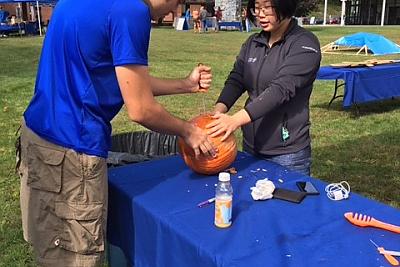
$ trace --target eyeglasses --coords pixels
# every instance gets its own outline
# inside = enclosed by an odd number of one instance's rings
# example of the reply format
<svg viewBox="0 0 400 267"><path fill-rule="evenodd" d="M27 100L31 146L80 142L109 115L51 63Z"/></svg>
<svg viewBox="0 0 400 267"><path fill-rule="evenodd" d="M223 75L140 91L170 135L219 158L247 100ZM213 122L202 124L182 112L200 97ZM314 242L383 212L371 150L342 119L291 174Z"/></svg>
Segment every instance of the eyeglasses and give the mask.
<svg viewBox="0 0 400 267"><path fill-rule="evenodd" d="M260 13L261 12L266 16L273 16L274 14L274 6L265 6L263 7L259 7L251 8L250 11L251 12L253 16L258 16Z"/></svg>

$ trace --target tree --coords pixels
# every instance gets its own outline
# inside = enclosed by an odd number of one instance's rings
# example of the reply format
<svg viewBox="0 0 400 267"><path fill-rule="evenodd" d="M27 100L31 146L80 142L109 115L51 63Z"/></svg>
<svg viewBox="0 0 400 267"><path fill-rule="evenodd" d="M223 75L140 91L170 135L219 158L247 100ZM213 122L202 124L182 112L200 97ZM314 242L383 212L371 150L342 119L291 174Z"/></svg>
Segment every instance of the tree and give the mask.
<svg viewBox="0 0 400 267"><path fill-rule="evenodd" d="M295 14L296 17L304 17L308 15L311 11L315 10L318 6L318 1L316 0L300 0L297 8Z"/></svg>

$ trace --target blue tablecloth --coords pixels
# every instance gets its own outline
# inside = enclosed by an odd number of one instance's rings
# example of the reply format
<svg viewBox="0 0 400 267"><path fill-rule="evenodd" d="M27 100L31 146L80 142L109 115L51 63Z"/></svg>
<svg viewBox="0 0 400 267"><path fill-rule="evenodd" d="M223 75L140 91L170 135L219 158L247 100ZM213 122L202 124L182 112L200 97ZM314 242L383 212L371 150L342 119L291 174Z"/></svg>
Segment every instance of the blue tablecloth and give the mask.
<svg viewBox="0 0 400 267"><path fill-rule="evenodd" d="M233 27L237 28L241 31L243 31L242 24L242 22L240 21L220 21L218 24L219 30L221 30L221 27Z"/></svg>
<svg viewBox="0 0 400 267"><path fill-rule="evenodd" d="M373 101L389 99L400 96L400 64L386 64L372 67L350 68L335 68L327 66L321 67L317 75L317 79L326 80L344 80L345 84L343 104L344 107L349 107L353 104L364 103Z"/></svg>
<svg viewBox="0 0 400 267"><path fill-rule="evenodd" d="M19 32L20 28L18 25L0 25L0 33L3 34L7 34L12 33Z"/></svg>
<svg viewBox="0 0 400 267"><path fill-rule="evenodd" d="M232 227L225 229L219 229L214 226L214 204L200 209L195 205L213 196L218 176L203 176L195 174L187 168L179 156L116 168L109 171L109 207L108 236L109 242L122 248L126 255L136 267L220 267L313 266L389 266L384 257L378 254L370 239L389 250L400 250L400 235L375 228L360 228L349 223L342 215L346 212L351 211L364 213L393 224L400 224L400 212L392 207L373 201L353 193L348 200L335 202L328 199L324 192L325 183L316 179L288 171L280 166L263 160L259 160L245 153L239 153L233 165L239 172L231 178L234 190L233 221ZM300 205L276 199L264 201L253 201L250 194L250 187L254 186L256 181L268 177L279 187L296 190L295 181L312 181L322 194L318 196L307 196Z"/></svg>

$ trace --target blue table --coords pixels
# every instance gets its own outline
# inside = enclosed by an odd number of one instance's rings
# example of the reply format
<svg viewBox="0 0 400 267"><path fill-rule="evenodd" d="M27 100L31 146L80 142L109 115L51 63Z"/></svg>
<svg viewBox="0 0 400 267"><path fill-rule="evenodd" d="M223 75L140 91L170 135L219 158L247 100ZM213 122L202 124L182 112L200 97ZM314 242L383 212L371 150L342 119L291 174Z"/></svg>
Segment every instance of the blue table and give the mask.
<svg viewBox="0 0 400 267"><path fill-rule="evenodd" d="M373 101L389 99L400 96L400 64L386 64L372 67L344 68L336 68L328 66L321 67L317 75L317 79L324 80L335 80L335 89L334 94L328 106L330 106L334 99L340 97L344 97L343 102L343 107L347 108L354 104L364 103ZM338 88L343 85L344 85L344 96L340 95L337 95ZM338 84L338 80L344 80L343 84Z"/></svg>
<svg viewBox="0 0 400 267"><path fill-rule="evenodd" d="M243 29L242 24L240 21L221 21L218 23L218 27L220 31L221 29L221 27L233 27L238 28L242 33Z"/></svg>
<svg viewBox="0 0 400 267"><path fill-rule="evenodd" d="M19 25L12 25L2 24L4 25L0 25L0 34L3 35L7 35L11 33L19 33L21 29Z"/></svg>
<svg viewBox="0 0 400 267"><path fill-rule="evenodd" d="M325 182L289 171L275 164L263 160L259 160L245 153L239 153L233 165L239 172L231 178L234 190L233 225L226 229L218 229L213 225L214 211L214 204L200 209L195 205L213 196L218 176L203 176L195 174L187 168L179 156L111 169L109 173L109 217L108 238L110 243L120 247L135 267L219 267L312 266L389 266L385 259L377 253L376 248L370 243L369 238L389 250L400 250L400 235L379 229L358 227L351 224L343 217L344 212L352 211L364 213L393 224L400 224L400 211L393 208L352 193L349 199L337 202L329 200L324 193ZM253 201L250 194L250 187L255 185L256 181L266 177L273 181L276 186L296 190L295 181L312 181L322 194L318 196L307 196L300 205L276 199L264 201Z"/></svg>

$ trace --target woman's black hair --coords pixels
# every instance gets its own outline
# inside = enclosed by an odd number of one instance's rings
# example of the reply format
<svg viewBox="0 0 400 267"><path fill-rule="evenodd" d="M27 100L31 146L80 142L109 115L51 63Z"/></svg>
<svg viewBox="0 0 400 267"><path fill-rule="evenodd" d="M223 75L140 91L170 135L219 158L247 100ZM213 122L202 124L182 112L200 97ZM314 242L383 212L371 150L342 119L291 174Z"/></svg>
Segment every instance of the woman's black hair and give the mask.
<svg viewBox="0 0 400 267"><path fill-rule="evenodd" d="M299 0L269 0L275 11L277 16L277 19L280 20L292 17L295 13L297 7L298 1ZM247 16L248 18L253 24L256 23L256 18L253 13L252 10L254 10L255 6L255 1L257 0L250 0L248 1L247 10Z"/></svg>

